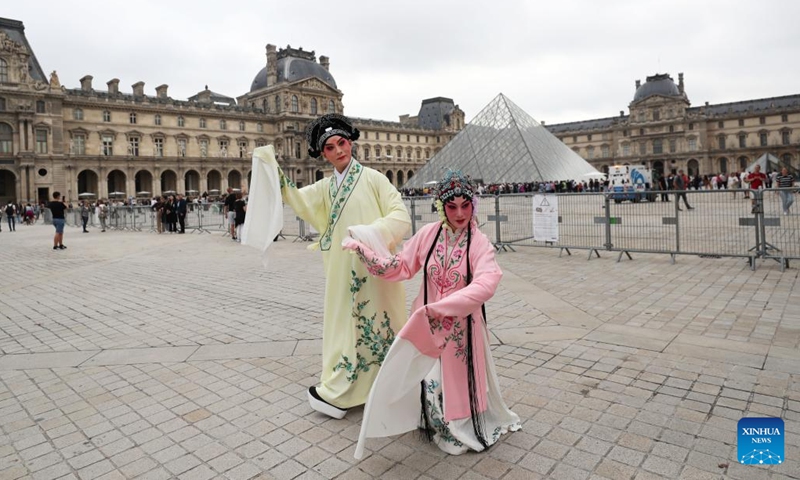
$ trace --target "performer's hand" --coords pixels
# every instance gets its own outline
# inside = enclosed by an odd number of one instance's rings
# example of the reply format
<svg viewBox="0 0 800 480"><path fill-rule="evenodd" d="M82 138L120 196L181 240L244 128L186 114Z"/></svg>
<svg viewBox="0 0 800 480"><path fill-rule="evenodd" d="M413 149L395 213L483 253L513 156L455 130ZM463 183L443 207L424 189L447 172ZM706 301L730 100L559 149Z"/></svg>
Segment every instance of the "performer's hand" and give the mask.
<svg viewBox="0 0 800 480"><path fill-rule="evenodd" d="M342 248L343 250L347 250L356 251L360 245L358 241L357 241L351 237L345 237L342 242Z"/></svg>

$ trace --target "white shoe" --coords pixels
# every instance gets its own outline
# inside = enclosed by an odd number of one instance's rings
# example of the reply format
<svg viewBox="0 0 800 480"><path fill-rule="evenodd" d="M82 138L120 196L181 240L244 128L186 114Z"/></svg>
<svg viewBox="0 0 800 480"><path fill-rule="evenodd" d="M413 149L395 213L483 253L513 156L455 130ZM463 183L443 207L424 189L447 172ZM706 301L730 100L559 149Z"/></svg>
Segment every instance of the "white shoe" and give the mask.
<svg viewBox="0 0 800 480"><path fill-rule="evenodd" d="M316 391L316 387L311 386L308 391L308 398L311 408L319 412L336 419L341 419L346 415L347 411L339 408L324 401Z"/></svg>

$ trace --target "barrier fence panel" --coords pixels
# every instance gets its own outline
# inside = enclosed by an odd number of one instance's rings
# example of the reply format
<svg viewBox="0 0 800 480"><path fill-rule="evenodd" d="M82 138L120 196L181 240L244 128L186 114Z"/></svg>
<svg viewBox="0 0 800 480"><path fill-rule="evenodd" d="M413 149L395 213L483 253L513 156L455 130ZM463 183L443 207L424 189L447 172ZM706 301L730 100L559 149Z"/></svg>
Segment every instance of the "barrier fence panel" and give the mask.
<svg viewBox="0 0 800 480"><path fill-rule="evenodd" d="M763 191L763 223L764 255L776 259L800 259L800 204L800 199L797 188L777 188ZM782 196L786 196L792 203L789 208L788 214L784 214Z"/></svg>

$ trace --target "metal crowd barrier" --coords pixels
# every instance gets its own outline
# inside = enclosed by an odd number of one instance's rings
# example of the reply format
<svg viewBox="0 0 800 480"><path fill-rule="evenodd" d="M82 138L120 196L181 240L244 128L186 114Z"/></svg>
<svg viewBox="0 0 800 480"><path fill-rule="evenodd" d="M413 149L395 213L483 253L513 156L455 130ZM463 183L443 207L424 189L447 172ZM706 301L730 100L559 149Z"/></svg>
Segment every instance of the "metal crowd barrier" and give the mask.
<svg viewBox="0 0 800 480"><path fill-rule="evenodd" d="M725 190L655 191L639 202L616 202L611 193L563 193L546 195L556 199L558 207L558 239L554 241L538 241L534 239L534 193L493 196L479 198L478 219L482 230L494 243L497 250L510 250L522 246L557 248L570 254L571 249L589 250L589 258L603 251L618 253L617 261L636 252L669 254L673 263L677 255L723 256L747 258L753 269L757 258L773 259L779 262L782 270L789 265L789 259L800 259L800 213L783 214L779 189L757 190ZM414 231L424 224L436 219L436 213L430 213L431 197L411 197L406 199ZM795 188L783 190L798 199ZM676 193L685 193L689 208L683 200Z"/></svg>
<svg viewBox="0 0 800 480"><path fill-rule="evenodd" d="M754 191L744 190L655 191L638 202L616 202L612 193L570 193L546 194L548 198L555 198L558 206L558 238L554 241L534 240L534 193L481 196L478 200L477 217L480 229L494 244L498 250L513 250L519 247L558 248L569 255L573 249L587 250L589 258L608 251L618 254L617 262L635 252L669 254L673 263L677 255L723 256L747 258L754 270L758 258L771 259L780 263L782 270L789 265L789 260L800 259L800 199L797 195L797 188ZM159 231L156 213L148 206L110 206L107 223L109 229L154 232ZM228 232L228 224L222 203L189 204L185 224L186 232L193 233ZM439 220L431 197L405 197L403 201L411 216L412 228L406 238L410 237L424 225ZM294 213L288 205L283 206L283 236L295 237L294 241L313 241L320 235ZM787 215L783 213L781 191L798 200ZM81 226L79 208L67 211L67 226ZM46 208L41 216L45 223L52 223L50 212ZM94 213L90 216L89 225L97 228L99 221ZM678 193L685 193L690 210L681 198L678 204Z"/></svg>

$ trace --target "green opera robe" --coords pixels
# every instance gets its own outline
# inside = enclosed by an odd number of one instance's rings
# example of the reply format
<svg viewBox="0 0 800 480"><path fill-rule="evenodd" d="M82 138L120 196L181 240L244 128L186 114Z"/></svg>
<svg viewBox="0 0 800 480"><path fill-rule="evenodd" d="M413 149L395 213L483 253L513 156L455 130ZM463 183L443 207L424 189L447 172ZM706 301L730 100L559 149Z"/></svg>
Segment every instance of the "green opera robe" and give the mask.
<svg viewBox="0 0 800 480"><path fill-rule="evenodd" d="M317 393L327 402L344 409L364 404L383 360L397 333L406 322L404 286L400 283L387 281L371 276L359 259L341 247L342 241L348 234L348 226L367 225L393 253L412 223L400 194L382 173L362 165L353 158L341 185L337 188L335 176L327 177L311 185L299 189L279 168L280 186L283 200L304 220L320 233L320 241L311 247L321 249L326 279L323 331L322 371Z"/></svg>

